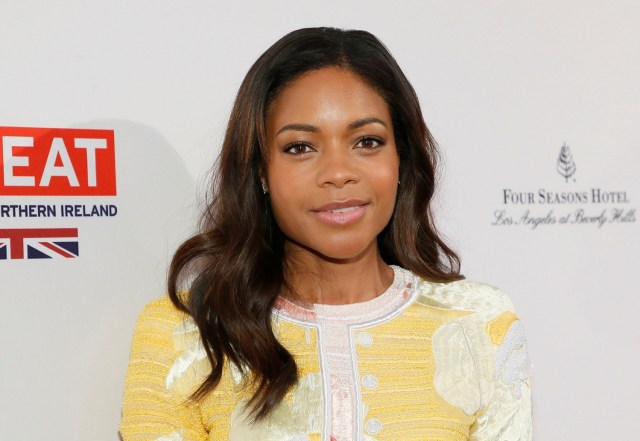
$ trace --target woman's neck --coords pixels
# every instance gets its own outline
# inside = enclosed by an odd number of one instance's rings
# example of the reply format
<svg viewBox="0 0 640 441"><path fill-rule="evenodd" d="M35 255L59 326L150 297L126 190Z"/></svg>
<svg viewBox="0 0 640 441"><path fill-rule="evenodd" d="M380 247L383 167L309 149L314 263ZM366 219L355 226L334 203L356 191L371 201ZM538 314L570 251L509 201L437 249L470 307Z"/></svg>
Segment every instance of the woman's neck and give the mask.
<svg viewBox="0 0 640 441"><path fill-rule="evenodd" d="M377 297L389 287L393 281L393 270L382 260L376 242L360 256L344 260L328 259L298 247L289 247L287 254L286 276L291 292L286 295L293 301L305 304L346 304L363 302Z"/></svg>

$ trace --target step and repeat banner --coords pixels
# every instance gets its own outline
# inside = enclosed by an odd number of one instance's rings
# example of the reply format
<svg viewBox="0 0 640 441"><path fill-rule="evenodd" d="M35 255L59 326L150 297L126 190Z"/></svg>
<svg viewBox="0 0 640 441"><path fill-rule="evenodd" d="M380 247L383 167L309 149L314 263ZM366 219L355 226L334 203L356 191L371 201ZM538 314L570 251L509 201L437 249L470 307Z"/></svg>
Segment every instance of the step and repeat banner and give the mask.
<svg viewBox="0 0 640 441"><path fill-rule="evenodd" d="M640 33L640 6L630 1L580 3L569 0L529 4L498 1L414 2L325 2L317 5L288 1L258 2L88 1L26 2L3 4L0 31L0 308L0 441L47 439L115 441L131 337L137 315L145 303L165 293L166 268L174 250L194 230L234 96L248 67L275 39L296 28L323 25L370 30L389 46L419 95L427 121L442 149L440 184L435 205L440 228L461 256L465 277L501 287L510 294L526 327L533 366L535 440L632 439L638 431L628 415L637 409L640 334L636 316L640 308L636 276L638 270L640 185Z"/></svg>

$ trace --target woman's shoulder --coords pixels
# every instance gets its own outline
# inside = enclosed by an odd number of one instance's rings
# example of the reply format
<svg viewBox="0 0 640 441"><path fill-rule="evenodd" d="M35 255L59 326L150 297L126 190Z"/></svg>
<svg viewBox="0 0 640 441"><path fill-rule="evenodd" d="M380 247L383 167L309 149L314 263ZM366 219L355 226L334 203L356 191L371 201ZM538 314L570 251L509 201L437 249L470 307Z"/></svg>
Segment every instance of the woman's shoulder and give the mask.
<svg viewBox="0 0 640 441"><path fill-rule="evenodd" d="M170 322L175 321L183 321L188 315L182 311L179 310L172 301L169 295L163 295L148 302L142 309L139 315L139 319L158 320Z"/></svg>
<svg viewBox="0 0 640 441"><path fill-rule="evenodd" d="M205 350L202 344L197 326L190 315L178 309L167 294L147 303L139 315L135 329L132 344L130 366L143 365L150 360L156 370L158 375L163 377L166 388L186 397L194 390L193 378L203 379L210 370L207 359ZM184 374L190 371L190 376Z"/></svg>
<svg viewBox="0 0 640 441"><path fill-rule="evenodd" d="M504 291L494 286L464 279L451 282L431 282L426 280L420 279L418 284L417 295L417 300L419 303L444 309L461 310L483 313L513 311L514 308L510 298Z"/></svg>
<svg viewBox="0 0 640 441"><path fill-rule="evenodd" d="M447 311L437 316L446 318L431 337L431 346L436 367L434 382L436 392L448 402L470 415L476 414L477 420L473 427L474 439L528 439L531 424L530 391L529 381L531 366L523 324L519 320L509 296L500 289L487 284L464 280L445 283L437 283L420 280L415 303Z"/></svg>
<svg viewBox="0 0 640 441"><path fill-rule="evenodd" d="M168 295L164 295L149 302L144 306L139 314L134 332L136 336L144 340L153 339L159 342L160 339L171 340L173 335L179 327L190 321L190 316L176 307Z"/></svg>
<svg viewBox="0 0 640 441"><path fill-rule="evenodd" d="M143 310L154 311L162 311L169 312L169 311L181 313L175 306L175 305L168 294L164 294L151 300L144 306Z"/></svg>

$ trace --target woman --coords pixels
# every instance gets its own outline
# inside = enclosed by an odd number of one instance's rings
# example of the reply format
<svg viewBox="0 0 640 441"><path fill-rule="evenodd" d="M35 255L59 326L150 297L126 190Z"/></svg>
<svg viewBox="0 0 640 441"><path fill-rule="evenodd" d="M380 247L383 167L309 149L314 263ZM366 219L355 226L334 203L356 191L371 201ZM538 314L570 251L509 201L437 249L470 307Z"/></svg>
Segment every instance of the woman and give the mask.
<svg viewBox="0 0 640 441"><path fill-rule="evenodd" d="M529 365L523 331L507 297L497 289L462 280L457 257L436 234L429 205L434 189L436 146L424 122L415 92L391 55L373 35L363 31L317 28L296 30L279 40L255 62L240 87L227 129L210 202L200 232L180 246L171 264L168 296L151 303L142 311L135 333L126 385L121 432L123 440L381 440L528 440L531 436Z"/></svg>

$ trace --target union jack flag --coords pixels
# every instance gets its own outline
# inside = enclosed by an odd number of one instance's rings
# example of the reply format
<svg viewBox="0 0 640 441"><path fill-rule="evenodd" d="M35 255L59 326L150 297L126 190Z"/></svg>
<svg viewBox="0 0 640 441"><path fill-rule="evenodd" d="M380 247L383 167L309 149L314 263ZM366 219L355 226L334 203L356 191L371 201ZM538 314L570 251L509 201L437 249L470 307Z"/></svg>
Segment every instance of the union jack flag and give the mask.
<svg viewBox="0 0 640 441"><path fill-rule="evenodd" d="M66 258L75 258L79 256L78 232L78 228L24 228L22 229L0 229L0 260L33 259Z"/></svg>

